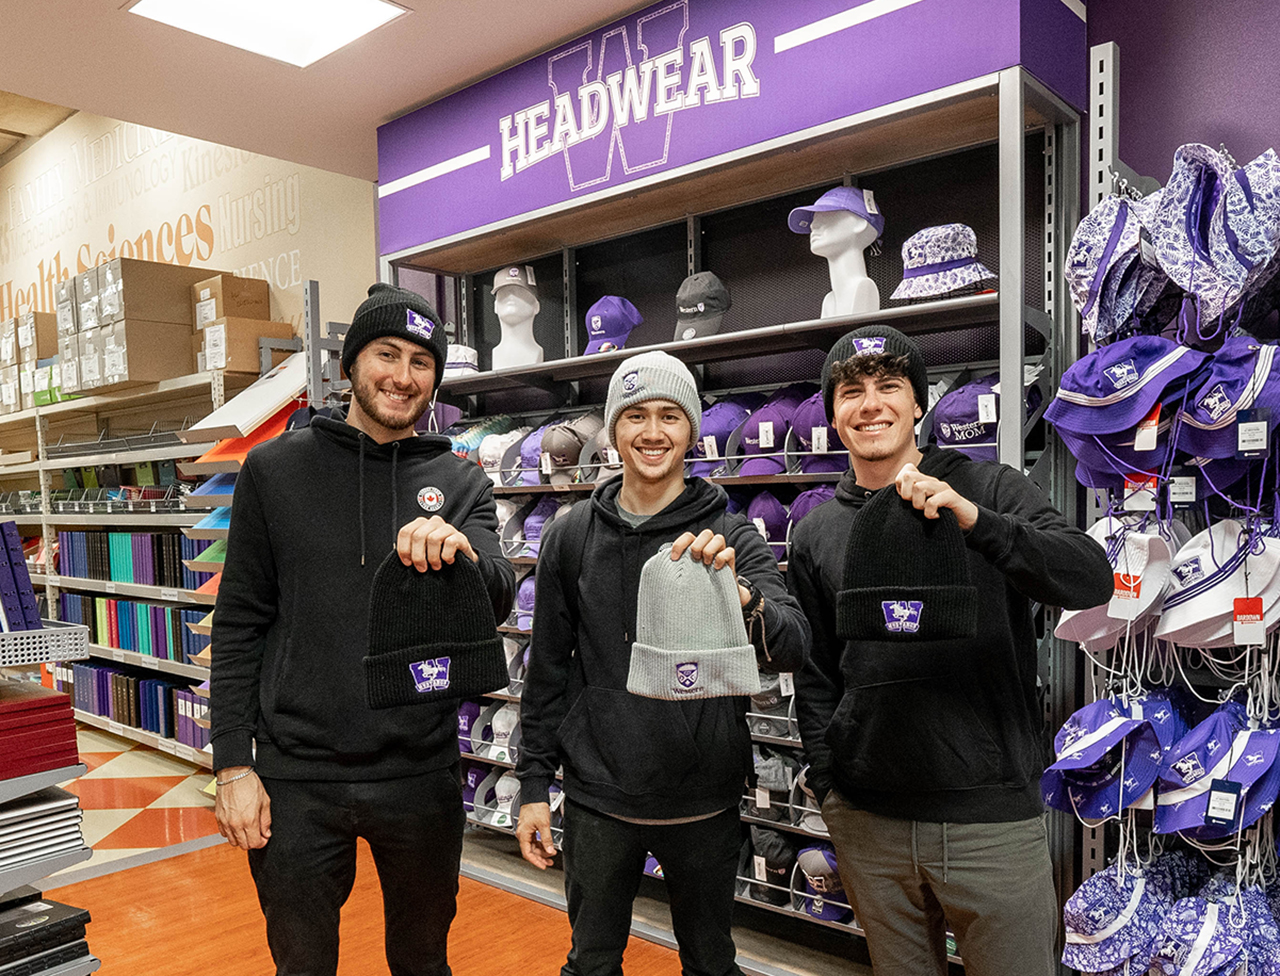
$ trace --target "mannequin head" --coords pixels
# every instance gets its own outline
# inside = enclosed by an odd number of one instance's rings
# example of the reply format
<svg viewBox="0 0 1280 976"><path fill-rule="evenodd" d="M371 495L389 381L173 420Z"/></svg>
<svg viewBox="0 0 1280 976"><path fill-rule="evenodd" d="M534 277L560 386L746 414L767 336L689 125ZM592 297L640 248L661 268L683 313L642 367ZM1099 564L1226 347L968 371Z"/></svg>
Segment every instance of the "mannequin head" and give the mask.
<svg viewBox="0 0 1280 976"><path fill-rule="evenodd" d="M494 307L496 315L503 326L514 326L532 320L540 310L540 304L536 296L530 289L517 284L501 287L494 297Z"/></svg>
<svg viewBox="0 0 1280 976"><path fill-rule="evenodd" d="M846 210L816 211L812 216L810 235L810 249L814 255L830 259L854 249L860 251L870 246L878 236L876 229L862 216Z"/></svg>

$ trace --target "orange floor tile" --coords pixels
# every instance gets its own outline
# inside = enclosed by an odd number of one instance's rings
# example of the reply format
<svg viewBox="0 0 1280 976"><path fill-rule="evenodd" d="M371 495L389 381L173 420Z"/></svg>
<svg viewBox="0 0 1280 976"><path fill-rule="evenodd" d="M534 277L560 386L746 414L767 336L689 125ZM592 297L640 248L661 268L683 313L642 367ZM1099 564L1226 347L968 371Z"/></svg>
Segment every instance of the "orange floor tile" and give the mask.
<svg viewBox="0 0 1280 976"><path fill-rule="evenodd" d="M97 809L146 808L184 780L183 776L158 776L117 779L99 779L81 778L66 786L67 790L79 796L81 809Z"/></svg>
<svg viewBox="0 0 1280 976"><path fill-rule="evenodd" d="M170 846L218 833L215 817L211 809L187 807L143 809L94 845L96 850L155 848Z"/></svg>
<svg viewBox="0 0 1280 976"><path fill-rule="evenodd" d="M81 751L79 754L80 761L87 766L89 771L93 771L106 762L120 754L117 752L108 752L94 753Z"/></svg>

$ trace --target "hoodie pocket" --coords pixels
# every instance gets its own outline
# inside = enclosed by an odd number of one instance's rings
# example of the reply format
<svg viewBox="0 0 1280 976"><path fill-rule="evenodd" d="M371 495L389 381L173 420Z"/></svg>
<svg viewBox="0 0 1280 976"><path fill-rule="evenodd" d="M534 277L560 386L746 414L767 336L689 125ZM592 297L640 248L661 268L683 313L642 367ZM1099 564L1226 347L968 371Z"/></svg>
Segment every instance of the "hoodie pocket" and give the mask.
<svg viewBox="0 0 1280 976"><path fill-rule="evenodd" d="M967 789L998 784L1002 781L1002 754L993 735L966 695L957 694L952 680L942 676L861 686L846 692L825 734L836 764L845 772L851 786L869 790L900 792Z"/></svg>
<svg viewBox="0 0 1280 976"><path fill-rule="evenodd" d="M679 703L651 699L614 689L587 686L582 692L560 726L559 736L566 759L582 781L614 787L629 795L669 792L699 762L699 751Z"/></svg>

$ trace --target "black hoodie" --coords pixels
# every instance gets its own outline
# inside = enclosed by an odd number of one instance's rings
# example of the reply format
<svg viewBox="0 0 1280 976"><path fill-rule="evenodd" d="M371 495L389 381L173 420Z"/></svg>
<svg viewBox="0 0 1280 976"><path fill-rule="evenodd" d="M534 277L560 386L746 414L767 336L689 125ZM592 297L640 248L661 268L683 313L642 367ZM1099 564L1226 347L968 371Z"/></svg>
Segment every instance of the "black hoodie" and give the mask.
<svg viewBox="0 0 1280 976"><path fill-rule="evenodd" d="M586 511L576 508L545 530L539 558L531 654L521 700L522 745L518 766L522 803L546 802L557 769L563 761L566 796L604 814L641 819L675 819L717 812L739 804L751 762L750 734L744 718L750 699L742 696L676 702L645 698L626 691L642 565L660 548L686 531L717 530L735 550L736 571L765 594L764 643L754 635L760 667L771 672L797 671L804 663L810 633L797 603L787 592L775 558L760 534L744 516L725 514L727 495L717 484L690 478L680 497L634 529L618 515L619 478L595 488ZM570 519L589 517L580 554L566 551L566 540L575 536Z"/></svg>
<svg viewBox="0 0 1280 976"><path fill-rule="evenodd" d="M254 764L263 777L328 780L382 779L411 775L457 762L456 711L452 702L371 710L367 704L362 659L367 652L369 592L376 569L393 545L399 528L416 518L438 515L465 533L475 551L498 621L510 613L515 573L500 551L491 483L479 466L454 456L446 436L420 435L380 445L341 419L315 418L307 428L287 433L250 451L236 481L226 559L212 629L211 709L214 768Z"/></svg>
<svg viewBox="0 0 1280 976"><path fill-rule="evenodd" d="M1010 822L1040 815L1039 780L1044 768L1043 717L1037 699L1037 641L1031 615L1031 601L1075 610L1100 605L1113 593L1112 572L1101 546L1063 519L1031 481L1007 465L971 461L959 452L929 447L918 466L922 472L942 480L979 507L978 523L966 534L971 574L979 599L977 636L970 641L905 643L843 642L836 634L835 609L844 571L846 541L857 513L871 493L857 485L852 470L840 481L835 498L813 509L794 531L787 583L806 612L814 633L810 661L796 680L799 726L811 767L809 782L821 796L833 785L855 807L891 817L932 822Z"/></svg>

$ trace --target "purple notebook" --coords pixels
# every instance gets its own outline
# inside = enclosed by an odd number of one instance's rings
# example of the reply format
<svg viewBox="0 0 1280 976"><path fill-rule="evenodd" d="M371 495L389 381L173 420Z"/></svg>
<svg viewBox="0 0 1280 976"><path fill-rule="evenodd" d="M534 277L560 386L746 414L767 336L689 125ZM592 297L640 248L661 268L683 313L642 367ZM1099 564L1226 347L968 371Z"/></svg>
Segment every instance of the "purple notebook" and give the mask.
<svg viewBox="0 0 1280 976"><path fill-rule="evenodd" d="M23 552L21 538L13 521L0 522L0 526L22 608L27 629L41 629L42 625L37 602L30 578Z"/></svg>

